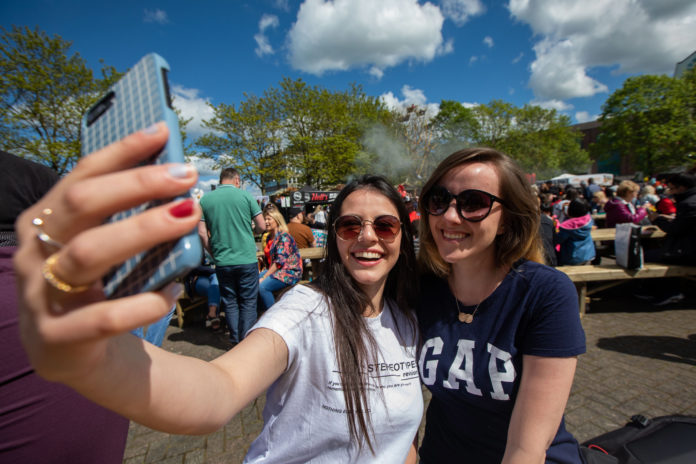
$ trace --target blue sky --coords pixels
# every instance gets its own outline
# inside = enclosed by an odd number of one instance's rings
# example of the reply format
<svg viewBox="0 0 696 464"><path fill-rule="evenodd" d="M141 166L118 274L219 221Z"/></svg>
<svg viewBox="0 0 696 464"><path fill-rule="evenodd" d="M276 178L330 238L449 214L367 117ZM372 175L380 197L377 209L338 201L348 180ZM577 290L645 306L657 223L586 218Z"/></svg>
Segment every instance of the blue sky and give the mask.
<svg viewBox="0 0 696 464"><path fill-rule="evenodd" d="M35 27L73 42L73 51L80 53L95 70L100 59L122 71L134 65L143 54L157 51L171 66L170 80L183 113L195 119L190 128L192 137L199 135L200 121L211 114L207 104L238 104L246 93L259 95L285 77L301 78L310 84L343 91L352 82L361 84L367 94L380 97L395 110L411 104L428 105L435 111L443 98L473 105L499 99L521 106L530 102L566 113L574 123L595 119L601 112L602 102L630 76L649 73L672 75L675 64L696 50L696 3L692 0L432 0L428 2L413 0L279 0L235 1L230 0L97 2L93 1L22 0L0 2L0 24L7 29L13 25Z"/></svg>

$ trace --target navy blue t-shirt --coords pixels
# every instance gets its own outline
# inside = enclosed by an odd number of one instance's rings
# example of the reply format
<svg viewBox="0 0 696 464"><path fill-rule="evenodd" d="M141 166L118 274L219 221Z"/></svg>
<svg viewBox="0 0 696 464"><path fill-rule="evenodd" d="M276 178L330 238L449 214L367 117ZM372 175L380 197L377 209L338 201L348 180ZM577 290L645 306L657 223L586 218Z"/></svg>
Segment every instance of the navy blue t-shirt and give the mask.
<svg viewBox="0 0 696 464"><path fill-rule="evenodd" d="M454 462L500 463L505 450L508 428L522 374L522 355L569 357L585 353L585 336L579 318L577 294L574 286L566 275L550 267L528 261L519 261L494 292L479 305L472 323L466 324L459 321L455 299L445 280L430 276L424 276L418 310L419 323L424 342L419 355L421 378L432 394L426 417L426 428L419 456L426 463ZM546 457L546 463L582 463L577 442L566 430L563 419ZM462 312L472 312L475 307L459 304Z"/></svg>

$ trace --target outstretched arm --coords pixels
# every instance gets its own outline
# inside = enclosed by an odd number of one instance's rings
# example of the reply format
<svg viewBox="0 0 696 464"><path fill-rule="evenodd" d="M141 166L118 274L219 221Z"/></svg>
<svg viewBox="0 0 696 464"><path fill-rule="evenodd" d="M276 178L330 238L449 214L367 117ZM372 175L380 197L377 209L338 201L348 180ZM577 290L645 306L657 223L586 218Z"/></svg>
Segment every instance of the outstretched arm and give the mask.
<svg viewBox="0 0 696 464"><path fill-rule="evenodd" d="M287 363L287 348L279 335L267 329L257 329L233 350L210 363L170 353L146 343L127 332L153 322L165 315L181 291L171 285L160 292L149 292L106 301L99 280L109 269L133 255L193 230L200 219L200 209L190 200L174 201L121 221L104 224L104 220L114 213L154 199L166 199L184 193L196 183L197 175L194 169L181 165L164 165L133 167L159 150L167 140L167 127L160 123L154 130L137 133L86 157L42 199L19 218L16 225L20 246L14 257L19 286L21 329L25 348L36 371L47 379L66 384L96 402L150 427L173 433L206 433L218 428L268 387L284 370ZM43 231L64 246L54 248L37 239L32 218L44 218ZM49 280L69 285L61 290L49 284ZM55 262L47 264L46 259L55 252ZM79 291L65 292L71 286Z"/></svg>

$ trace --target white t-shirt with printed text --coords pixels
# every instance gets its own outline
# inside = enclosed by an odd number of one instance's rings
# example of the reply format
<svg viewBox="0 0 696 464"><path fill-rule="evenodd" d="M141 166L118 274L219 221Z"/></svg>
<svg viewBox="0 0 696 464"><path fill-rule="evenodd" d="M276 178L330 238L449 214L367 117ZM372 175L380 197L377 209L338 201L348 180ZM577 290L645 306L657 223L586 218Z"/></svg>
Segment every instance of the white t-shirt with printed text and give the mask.
<svg viewBox="0 0 696 464"><path fill-rule="evenodd" d="M369 398L370 415L374 431L373 443L375 455L365 445L361 451L350 441L345 402L336 360L330 314L323 296L316 290L299 285L292 289L261 318L251 330L263 327L272 330L282 337L288 348L288 368L268 389L264 414L264 426L260 435L252 444L244 463L403 463L420 424L423 410L422 393L415 356L417 333L410 326L403 315L392 310L393 303L385 303L383 312L375 318L366 318L367 324L379 346L378 360L365 366L370 378Z"/></svg>

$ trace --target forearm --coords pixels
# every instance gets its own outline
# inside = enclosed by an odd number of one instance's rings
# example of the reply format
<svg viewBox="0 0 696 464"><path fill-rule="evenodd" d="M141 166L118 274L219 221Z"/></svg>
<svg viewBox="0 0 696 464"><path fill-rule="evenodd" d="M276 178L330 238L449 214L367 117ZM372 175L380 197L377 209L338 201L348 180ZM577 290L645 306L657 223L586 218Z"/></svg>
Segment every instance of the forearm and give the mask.
<svg viewBox="0 0 696 464"><path fill-rule="evenodd" d="M265 273L262 277L262 279L264 279L272 276L279 268L275 262L273 262L269 267Z"/></svg>
<svg viewBox="0 0 696 464"><path fill-rule="evenodd" d="M194 358L186 357L165 351L129 334L125 334L110 340L102 361L87 374L66 381L67 384L89 399L130 419L154 429L175 434L197 434L210 433L225 425L244 405L234 401L237 396L227 375L213 364Z"/></svg>
<svg viewBox="0 0 696 464"><path fill-rule="evenodd" d="M569 394L577 362L577 358L545 358L525 355L523 363L524 367L523 374L508 430L507 443L503 463L544 463L546 452L558 430Z"/></svg>

